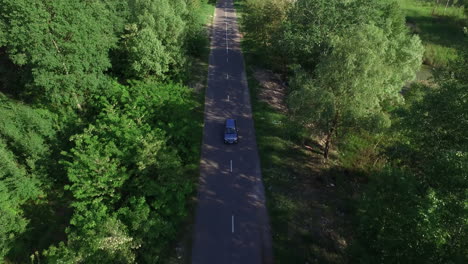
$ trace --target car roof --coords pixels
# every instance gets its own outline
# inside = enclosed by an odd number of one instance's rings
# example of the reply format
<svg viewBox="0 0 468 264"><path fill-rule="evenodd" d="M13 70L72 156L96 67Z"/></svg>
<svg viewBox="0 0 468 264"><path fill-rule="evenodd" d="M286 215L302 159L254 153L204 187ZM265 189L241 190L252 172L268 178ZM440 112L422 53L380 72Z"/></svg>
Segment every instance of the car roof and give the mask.
<svg viewBox="0 0 468 264"><path fill-rule="evenodd" d="M226 119L226 127L235 128L235 119Z"/></svg>

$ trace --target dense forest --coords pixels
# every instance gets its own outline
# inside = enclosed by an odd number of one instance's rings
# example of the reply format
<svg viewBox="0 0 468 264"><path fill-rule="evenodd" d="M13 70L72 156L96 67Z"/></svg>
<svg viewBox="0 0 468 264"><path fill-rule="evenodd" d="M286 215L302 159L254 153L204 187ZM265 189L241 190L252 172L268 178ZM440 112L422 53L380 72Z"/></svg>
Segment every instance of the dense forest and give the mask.
<svg viewBox="0 0 468 264"><path fill-rule="evenodd" d="M236 5L241 17L247 68L263 67L280 76L285 87L285 113L279 113L257 100L258 84L250 80L256 130L271 221L276 263L468 263L468 11L467 0L237 0ZM208 36L205 24L214 0L0 0L0 263L166 263L181 232L191 220L189 199L194 193L197 179L201 137L201 96L189 87L198 74L206 75L196 63L207 59ZM415 80L422 73L428 78Z"/></svg>
<svg viewBox="0 0 468 264"><path fill-rule="evenodd" d="M286 114L276 111L254 94L254 112L271 219L276 263L468 263L468 42L466 1L372 0L244 0L237 4L245 36L243 47L253 72L249 74L256 77L255 67L264 68L280 77L285 88ZM430 79L414 81L422 69L429 69ZM261 80L251 77L251 88L267 93L268 88L255 88Z"/></svg>
<svg viewBox="0 0 468 264"><path fill-rule="evenodd" d="M177 238L182 224L189 214L188 199L193 193L197 175L201 129L200 97L186 86L195 78L192 74L194 62L206 58L208 38L206 27L208 6L207 0L133 0L119 1L97 0L86 1L78 0L0 0L0 263L161 263L168 255L168 248Z"/></svg>

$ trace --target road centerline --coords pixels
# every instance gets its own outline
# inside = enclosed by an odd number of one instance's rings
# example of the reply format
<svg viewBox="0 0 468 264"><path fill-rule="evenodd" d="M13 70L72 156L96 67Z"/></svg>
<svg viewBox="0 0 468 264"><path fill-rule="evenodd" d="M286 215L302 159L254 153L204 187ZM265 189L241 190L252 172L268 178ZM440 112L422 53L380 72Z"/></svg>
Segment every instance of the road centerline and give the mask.
<svg viewBox="0 0 468 264"><path fill-rule="evenodd" d="M222 263L243 264L272 264L272 249L268 215L265 204L265 198L257 146L255 138L255 130L251 112L250 97L241 46L241 36L238 25L236 11L233 5L233 0L218 0L216 6L217 15L212 25L212 34L208 73L208 79L205 94L204 124L200 166L200 180L199 180L192 250L192 264ZM223 133L223 122L230 118L235 118L239 127L245 136L237 145L227 146L220 137ZM231 235L227 231L229 215L231 215ZM258 194L254 202L251 197L252 193ZM236 171L234 175L234 156L236 160ZM222 47L224 37L226 46ZM225 33L223 37L222 31L224 27ZM223 18L223 8L225 13Z"/></svg>
<svg viewBox="0 0 468 264"><path fill-rule="evenodd" d="M232 220L231 218L232 222L231 220L232 226L231 224L232 229L231 227L232 233L234 233L234 215L232 215Z"/></svg>
<svg viewBox="0 0 468 264"><path fill-rule="evenodd" d="M225 26L226 30L225 31L226 47L226 52L228 53L229 48L228 35L228 30L227 32L228 24L226 20Z"/></svg>

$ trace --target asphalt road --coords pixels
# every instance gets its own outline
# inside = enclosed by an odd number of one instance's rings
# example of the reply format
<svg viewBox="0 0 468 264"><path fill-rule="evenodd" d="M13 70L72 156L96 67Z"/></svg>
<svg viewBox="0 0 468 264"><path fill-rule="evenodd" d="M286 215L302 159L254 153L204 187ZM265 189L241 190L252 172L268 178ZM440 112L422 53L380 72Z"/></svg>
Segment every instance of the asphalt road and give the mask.
<svg viewBox="0 0 468 264"><path fill-rule="evenodd" d="M204 131L197 202L197 206L192 253L192 264L221 264L230 263L248 264L273 263L270 231L267 211L265 205L265 197L255 136L254 126L243 58L240 47L240 38L233 0L218 0L213 27L209 67L208 86L206 90L205 103ZM226 118L236 118L241 141L236 145L224 145L223 140L223 124Z"/></svg>

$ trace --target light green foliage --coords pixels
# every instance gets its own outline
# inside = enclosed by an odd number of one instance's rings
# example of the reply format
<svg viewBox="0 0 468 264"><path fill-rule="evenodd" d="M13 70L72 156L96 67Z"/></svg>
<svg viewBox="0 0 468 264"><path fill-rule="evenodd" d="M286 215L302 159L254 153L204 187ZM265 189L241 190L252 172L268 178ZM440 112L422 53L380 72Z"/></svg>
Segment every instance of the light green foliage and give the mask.
<svg viewBox="0 0 468 264"><path fill-rule="evenodd" d="M440 44L433 44L429 43L425 45L424 62L425 64L430 65L436 67L441 67L446 66L451 62L456 60L458 56L458 51L454 48L438 45Z"/></svg>
<svg viewBox="0 0 468 264"><path fill-rule="evenodd" d="M161 80L165 79L170 70L175 71L181 67L184 63L184 57L183 44L185 28L186 24L183 18L188 12L186 6L185 1L181 0L172 1L166 0L129 0L130 12L130 18L128 23L125 27L125 32L122 36L122 50L124 51L125 65L124 73L127 77L141 79L153 76L157 79Z"/></svg>
<svg viewBox="0 0 468 264"><path fill-rule="evenodd" d="M207 0L186 0L187 4L187 9L188 11L184 20L186 21L186 40L185 47L189 55L201 58L208 52L209 43L208 42L208 28L206 27L207 23L212 22L207 20L206 13L207 8L210 8L211 6L207 4ZM214 13L210 12L209 14L210 16Z"/></svg>
<svg viewBox="0 0 468 264"><path fill-rule="evenodd" d="M44 252L47 259L47 263L135 263L135 255L131 250L139 247L128 234L126 226L120 221L114 217L101 218L93 229L80 229L78 233L73 233L69 234L67 244L61 242L58 247L53 246ZM103 212L102 211L89 211L88 214L89 219L93 219L93 216Z"/></svg>
<svg viewBox="0 0 468 264"><path fill-rule="evenodd" d="M358 119L368 117L382 111L382 101L389 100L398 100L399 92L406 81L414 78L415 71L421 63L422 47L417 37L409 37L404 32L396 36L392 33L391 28L383 30L373 25L369 25L356 28L349 28L343 36L333 36L330 43L332 47L330 53L322 57L316 69L316 82L319 87L330 92L335 96L334 103L335 112L345 119Z"/></svg>
<svg viewBox="0 0 468 264"><path fill-rule="evenodd" d="M0 208L0 258L4 257L10 248L12 243L18 235L24 231L28 222L23 216L23 212L21 206L43 194L40 180L45 180L47 173L46 168L49 148L48 141L53 139L54 135L54 116L46 110L34 109L6 98L0 94Z"/></svg>
<svg viewBox="0 0 468 264"><path fill-rule="evenodd" d="M316 126L322 128L324 132L330 130L329 123L333 118L335 112L334 105L335 97L332 91L322 89L315 84L311 76L302 70L296 69L295 75L290 84L290 88L292 91L288 98L288 103L291 115L295 118L294 119L303 125L314 123L318 125Z"/></svg>
<svg viewBox="0 0 468 264"><path fill-rule="evenodd" d="M319 56L327 47L326 42L330 33L334 33L334 28L351 24L353 20L346 19L343 6L342 1L329 1L321 0L317 1L307 0L300 0L295 2L293 6L289 11L287 18L282 27L280 36L277 40L277 47L284 56L289 59L290 63L298 63L311 70L317 62ZM356 17L358 19L363 12L355 12ZM342 20L339 19L343 16Z"/></svg>
<svg viewBox="0 0 468 264"><path fill-rule="evenodd" d="M320 0L299 0L294 2L293 7L289 9L287 17L280 30L276 43L277 48L283 56L287 58L290 64L299 64L307 70L313 70L316 64L320 61L319 57L328 52L330 47L330 37L338 32L344 32L351 25L361 25L374 22L379 15L382 8L381 4L366 0L350 1L346 1L334 0L330 1Z"/></svg>
<svg viewBox="0 0 468 264"><path fill-rule="evenodd" d="M389 127L389 117L383 111L386 103L399 101L399 92L406 81L412 79L421 62L423 49L418 37L410 36L405 28L401 14L394 5L375 5L365 1L350 2L349 7L340 3L328 4L306 0L297 2L290 15L298 12L299 16L293 18L286 24L282 42L291 47L292 56L303 68L312 74L298 71L291 87L292 92L289 98L289 104L293 115L305 124L315 124L314 128L326 136L325 157L327 157L330 143L337 130L341 130L341 136L349 128L359 124L370 128ZM360 9L370 10L365 17L360 17L359 12L351 16ZM312 8L315 12L308 17L304 7ZM341 21L341 13L345 17L354 17L349 20ZM305 36L299 36L301 27ZM364 25L365 18L369 19ZM323 23L317 23L323 19Z"/></svg>
<svg viewBox="0 0 468 264"><path fill-rule="evenodd" d="M15 64L30 68L31 78L27 94L48 103L53 107L57 107L65 105L80 109L84 107L88 94L99 89L103 78L102 72L110 67L108 56L109 49L115 45L116 40L108 11L103 3L98 1L59 0L46 2L37 0L1 0L0 5L0 19L5 25L6 45L9 56Z"/></svg>
<svg viewBox="0 0 468 264"><path fill-rule="evenodd" d="M321 61L320 57L327 54L333 49L332 38L339 35L344 38L352 35L348 30L352 26L357 30L366 24L374 25L382 30L384 35L390 39L396 37L400 38L400 41L396 41L391 48L396 49L401 43L402 34L407 34L407 30L404 23L404 18L398 6L394 4L390 4L382 2L366 0L350 1L298 0L288 12L288 16L282 27L281 32L277 41L278 48L285 57L289 59L289 63L299 64L308 71L314 70L317 64Z"/></svg>
<svg viewBox="0 0 468 264"><path fill-rule="evenodd" d="M286 0L247 0L245 3L245 11L242 17L242 26L246 33L246 37L252 40L260 47L266 48L272 44L274 38L286 17L287 12L291 5L292 1Z"/></svg>

